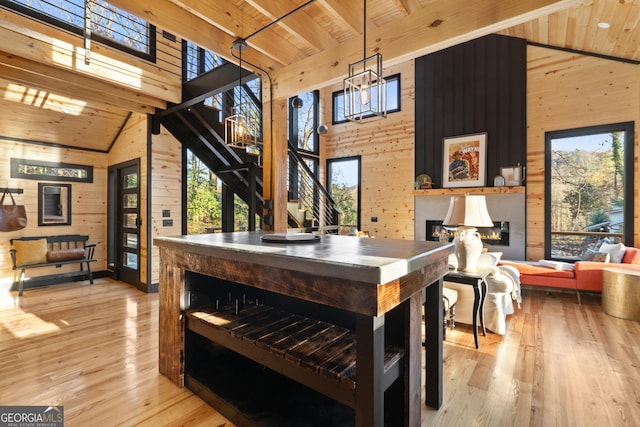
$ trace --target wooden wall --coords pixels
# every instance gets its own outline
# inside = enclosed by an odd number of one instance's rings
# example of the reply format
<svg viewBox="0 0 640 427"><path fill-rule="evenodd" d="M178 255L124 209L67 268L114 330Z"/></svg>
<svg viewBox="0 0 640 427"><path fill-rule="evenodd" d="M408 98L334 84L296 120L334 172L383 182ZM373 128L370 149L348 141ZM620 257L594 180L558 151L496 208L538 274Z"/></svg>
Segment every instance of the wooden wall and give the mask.
<svg viewBox="0 0 640 427"><path fill-rule="evenodd" d="M494 176L500 173L500 167L512 166L525 163L526 113L526 42L522 39L497 35L490 35L446 49L416 59L416 163L415 167L416 173L428 173L441 188L443 173L443 137L457 136L487 132L486 185L492 186Z"/></svg>
<svg viewBox="0 0 640 427"><path fill-rule="evenodd" d="M152 212L150 219L152 223L152 239L159 236L173 236L181 234L182 224L182 145L162 126L159 135L153 135L151 169L152 176L151 181ZM158 284L160 271L159 267L159 250L150 241L151 266L150 285ZM170 210L170 217L162 217L163 210ZM163 221L169 219L174 223L170 226L163 225Z"/></svg>
<svg viewBox="0 0 640 427"><path fill-rule="evenodd" d="M526 258L530 260L542 259L544 254L544 131L558 130L609 123L635 121L635 165L636 189L634 193L635 229L640 230L640 210L638 158L640 151L640 66L541 47L527 46L527 93L526 154L527 176L525 181L527 200L526 214L527 230ZM384 71L388 75L399 72L402 78L402 112L391 114L387 119L356 124L349 123L331 126L331 92L341 89L338 85L323 89L321 93L321 120L329 126L329 132L321 137L321 164L324 170L326 159L356 155L362 155L362 228L376 237L413 239L414 204L412 187L415 174L412 162L414 157L414 123L413 104L414 100L413 61ZM635 246L640 246L640 235L635 235ZM378 216L378 223L370 222L372 216Z"/></svg>
<svg viewBox="0 0 640 427"><path fill-rule="evenodd" d="M147 276L148 270L147 266L148 248L147 218L148 184L147 175L148 171L147 150L148 119L146 114L133 113L129 119L109 152L108 160L110 166L112 166L132 160L139 159L140 169L140 198L139 203L142 225L140 229L139 244L140 255L139 276L140 284L144 286L148 284Z"/></svg>
<svg viewBox="0 0 640 427"><path fill-rule="evenodd" d="M322 89L320 95L321 108L320 121L329 127L328 133L320 136L321 158L321 168L324 174L327 159L360 155L362 172L361 193L361 228L377 238L392 238L413 239L414 233L413 219L414 215L413 186L415 177L414 168L414 62L410 61L398 66L383 70L385 75L401 74L401 111L391 114L385 119L370 119L361 124L347 123L331 125L332 92L343 89L341 84ZM372 222L371 217L378 217L378 222ZM320 182L326 182L323 174Z"/></svg>
<svg viewBox="0 0 640 427"><path fill-rule="evenodd" d="M0 187L22 188L24 193L15 197L17 203L25 205L28 218L27 227L16 232L0 232L0 289L8 289L18 275L11 269L10 248L10 239L15 237L66 234L89 234L90 242L97 244L95 256L99 261L91 267L97 271L106 269L106 212L107 154L17 142L0 138ZM38 182L56 182L10 178L10 161L11 157L45 161L89 165L93 166L94 183L82 183L72 182L72 225L56 226L38 226L38 212L37 208L38 198ZM78 270L78 265L68 265L57 269L53 267L41 268L27 272L29 277L61 272Z"/></svg>
<svg viewBox="0 0 640 427"><path fill-rule="evenodd" d="M619 122L635 121L635 155L634 228L638 231L640 208L638 190L640 186L638 171L640 112L640 66L599 58L534 46L527 46L527 176L526 180L527 202L527 258L534 261L544 257L544 180L545 132ZM637 233L634 237L634 247L640 245L640 239Z"/></svg>

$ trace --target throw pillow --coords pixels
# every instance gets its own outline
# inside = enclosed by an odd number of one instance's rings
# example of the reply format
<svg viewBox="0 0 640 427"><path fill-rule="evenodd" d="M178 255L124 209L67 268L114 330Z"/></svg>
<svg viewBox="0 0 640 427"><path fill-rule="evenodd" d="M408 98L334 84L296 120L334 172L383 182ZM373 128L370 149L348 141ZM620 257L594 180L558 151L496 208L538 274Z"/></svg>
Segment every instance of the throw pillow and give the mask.
<svg viewBox="0 0 640 427"><path fill-rule="evenodd" d="M606 262L606 263L610 262L610 254L607 252L600 252L591 250L587 250L583 256L582 259L583 261L602 262Z"/></svg>
<svg viewBox="0 0 640 427"><path fill-rule="evenodd" d="M47 262L46 253L47 255L47 240L43 238L44 239L28 240L16 240L13 242L13 246L16 251L16 266L20 267L26 265L45 263Z"/></svg>
<svg viewBox="0 0 640 427"><path fill-rule="evenodd" d="M592 260L594 262L610 263L610 254L606 252L599 252L594 255L594 256Z"/></svg>
<svg viewBox="0 0 640 427"><path fill-rule="evenodd" d="M625 252L625 247L622 243L614 244L603 243L599 248L599 252L606 252L610 254L610 263L621 263L623 257Z"/></svg>
<svg viewBox="0 0 640 427"><path fill-rule="evenodd" d="M49 251L46 257L48 262L59 262L75 260L82 260L85 256L85 250L82 248L73 248L71 249L65 249Z"/></svg>

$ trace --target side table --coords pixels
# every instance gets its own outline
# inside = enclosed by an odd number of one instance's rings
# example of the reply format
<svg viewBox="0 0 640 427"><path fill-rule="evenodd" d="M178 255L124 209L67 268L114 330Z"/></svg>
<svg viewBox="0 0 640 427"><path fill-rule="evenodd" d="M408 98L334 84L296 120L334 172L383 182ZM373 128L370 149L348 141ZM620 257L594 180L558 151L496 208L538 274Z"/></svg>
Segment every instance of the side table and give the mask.
<svg viewBox="0 0 640 427"><path fill-rule="evenodd" d="M604 312L609 315L624 319L640 321L640 271L621 268L604 268L603 273L602 306Z"/></svg>
<svg viewBox="0 0 640 427"><path fill-rule="evenodd" d="M478 317L480 317L480 324L482 328L483 336L486 336L486 331L484 321L484 304L487 292L487 285L485 279L490 274L490 270L482 270L480 269L474 272L468 272L455 270L451 270L444 276L443 280L472 286L474 290L473 322L474 338L476 348L479 348L478 335L478 324L477 326Z"/></svg>

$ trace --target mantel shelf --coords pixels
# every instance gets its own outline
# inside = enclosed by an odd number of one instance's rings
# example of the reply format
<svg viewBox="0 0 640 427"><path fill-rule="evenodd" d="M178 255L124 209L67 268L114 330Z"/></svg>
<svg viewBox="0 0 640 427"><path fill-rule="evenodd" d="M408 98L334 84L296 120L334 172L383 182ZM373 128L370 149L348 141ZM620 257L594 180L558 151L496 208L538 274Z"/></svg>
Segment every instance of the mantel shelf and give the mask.
<svg viewBox="0 0 640 427"><path fill-rule="evenodd" d="M461 195L468 194L472 195L485 194L516 194L525 192L525 186L506 186L504 187L495 187L451 188L427 189L413 190L413 196L431 196L454 195Z"/></svg>

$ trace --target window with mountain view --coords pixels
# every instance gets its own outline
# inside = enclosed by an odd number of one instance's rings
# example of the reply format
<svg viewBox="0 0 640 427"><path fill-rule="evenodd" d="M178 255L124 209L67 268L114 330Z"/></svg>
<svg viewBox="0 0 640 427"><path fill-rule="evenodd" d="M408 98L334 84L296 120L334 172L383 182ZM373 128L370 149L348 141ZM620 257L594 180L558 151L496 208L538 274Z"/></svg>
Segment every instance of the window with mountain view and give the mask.
<svg viewBox="0 0 640 427"><path fill-rule="evenodd" d="M633 126L625 123L547 133L547 207L546 223L547 235L545 248L546 258L571 261L581 259L588 250L597 251L602 243L627 242L633 231L628 227L632 222L631 197L626 191L632 187Z"/></svg>

